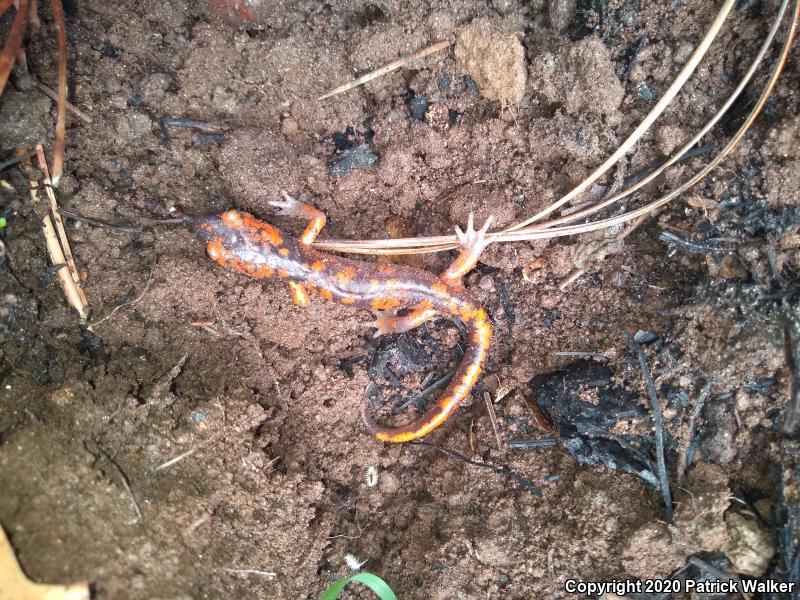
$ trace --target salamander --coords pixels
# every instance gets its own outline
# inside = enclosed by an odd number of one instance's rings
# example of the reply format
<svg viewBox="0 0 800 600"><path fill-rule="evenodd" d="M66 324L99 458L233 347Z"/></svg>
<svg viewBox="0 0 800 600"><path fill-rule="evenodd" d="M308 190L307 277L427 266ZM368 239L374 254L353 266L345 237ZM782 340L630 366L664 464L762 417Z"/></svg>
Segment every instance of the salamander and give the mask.
<svg viewBox="0 0 800 600"><path fill-rule="evenodd" d="M205 245L208 256L221 266L255 278L279 278L287 281L294 302L301 306L309 304L309 293L317 294L326 300L377 312L376 326L379 334L405 332L438 315L459 320L466 326L469 341L463 359L450 383L441 396L418 420L405 426L388 427L377 424L365 404L362 415L366 427L379 441L399 443L410 441L426 435L442 424L468 396L483 371L492 335L492 328L484 308L462 285L462 277L474 267L487 243L486 234L492 221L491 216L480 230L474 230L472 213L465 232L455 227L462 249L451 265L439 277L428 271L408 266L366 262L323 253L311 245L326 223L325 214L308 204L296 200L283 191L283 200L269 202L283 216L306 219L309 223L298 240L288 236L278 229L246 212L231 209L220 214L195 217L192 221L195 234Z"/></svg>

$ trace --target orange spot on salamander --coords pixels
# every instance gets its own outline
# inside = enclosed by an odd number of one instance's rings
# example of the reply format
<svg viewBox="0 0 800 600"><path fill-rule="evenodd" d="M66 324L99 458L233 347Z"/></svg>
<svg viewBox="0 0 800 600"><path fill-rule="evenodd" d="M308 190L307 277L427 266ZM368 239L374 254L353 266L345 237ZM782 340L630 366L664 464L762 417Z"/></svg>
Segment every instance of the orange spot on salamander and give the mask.
<svg viewBox="0 0 800 600"><path fill-rule="evenodd" d="M333 300L333 295L331 291L327 289L323 288L319 290L319 295L325 299L330 301Z"/></svg>
<svg viewBox="0 0 800 600"><path fill-rule="evenodd" d="M238 211L227 211L228 213L233 212L237 212L241 219L241 225L236 229L244 230L250 234L254 234L263 240L268 242L274 246L278 246L283 243L283 239L278 229L271 225L257 219L248 213L238 213Z"/></svg>
<svg viewBox="0 0 800 600"><path fill-rule="evenodd" d="M335 275L335 277L339 283L343 285L353 280L356 275L356 270L353 266L349 266L342 267Z"/></svg>
<svg viewBox="0 0 800 600"><path fill-rule="evenodd" d="M312 271L317 272L323 271L326 267L325 263L319 260L312 263L311 268Z"/></svg>
<svg viewBox="0 0 800 600"><path fill-rule="evenodd" d="M281 267L278 271L278 273L279 277L283 278L287 278L288 277L288 273L286 269L282 268Z"/></svg>
<svg viewBox="0 0 800 600"><path fill-rule="evenodd" d="M343 297L340 299L340 303L350 305L348 304L353 304L356 302L355 298L351 297Z"/></svg>
<svg viewBox="0 0 800 600"><path fill-rule="evenodd" d="M374 300L370 303L373 308L377 310L387 310L391 309L396 308L401 304L400 300L393 298L379 298Z"/></svg>
<svg viewBox="0 0 800 600"><path fill-rule="evenodd" d="M242 266L240 262L239 265L233 267L241 272L247 273L254 277L259 278L268 278L274 276L275 272L274 269L269 268L265 267L253 267L249 265L243 265Z"/></svg>
<svg viewBox="0 0 800 600"><path fill-rule="evenodd" d="M395 269L393 265L386 263L378 263L377 268L379 273L387 275L394 273Z"/></svg>
<svg viewBox="0 0 800 600"><path fill-rule="evenodd" d="M217 241L210 241L207 245L206 249L209 256L212 260L218 261L223 260L224 251L223 247L221 243Z"/></svg>
<svg viewBox="0 0 800 600"><path fill-rule="evenodd" d="M241 214L236 210L231 209L231 210L226 211L221 215L221 219L224 224L232 228L237 230L241 228L243 222Z"/></svg>
<svg viewBox="0 0 800 600"><path fill-rule="evenodd" d="M464 306L458 311L459 317L463 322L477 321L482 322L486 321L487 316L483 308L477 307Z"/></svg>
<svg viewBox="0 0 800 600"><path fill-rule="evenodd" d="M289 249L284 247L279 249L279 254L282 256L288 256L289 252Z"/></svg>

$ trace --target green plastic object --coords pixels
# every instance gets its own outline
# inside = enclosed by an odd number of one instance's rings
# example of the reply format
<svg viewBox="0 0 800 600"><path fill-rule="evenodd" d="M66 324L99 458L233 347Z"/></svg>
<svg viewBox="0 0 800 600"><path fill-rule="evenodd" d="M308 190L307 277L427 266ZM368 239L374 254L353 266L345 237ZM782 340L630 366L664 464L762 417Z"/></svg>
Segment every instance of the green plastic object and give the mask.
<svg viewBox="0 0 800 600"><path fill-rule="evenodd" d="M336 600L344 588L350 583L354 581L367 586L382 600L398 600L394 592L384 580L378 576L368 572L360 572L339 580L326 589L318 600Z"/></svg>
<svg viewBox="0 0 800 600"><path fill-rule="evenodd" d="M2 217L0 217L0 229L6 228L7 222L6 218Z"/></svg>

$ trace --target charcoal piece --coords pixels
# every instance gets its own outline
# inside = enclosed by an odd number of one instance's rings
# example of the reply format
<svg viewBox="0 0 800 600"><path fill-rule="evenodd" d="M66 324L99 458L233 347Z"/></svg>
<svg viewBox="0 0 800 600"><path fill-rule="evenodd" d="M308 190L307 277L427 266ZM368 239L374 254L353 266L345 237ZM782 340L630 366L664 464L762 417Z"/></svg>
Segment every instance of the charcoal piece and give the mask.
<svg viewBox="0 0 800 600"><path fill-rule="evenodd" d="M373 152L367 143L362 143L345 150L329 161L328 166L330 176L334 179L340 179L350 172L356 169L374 164L377 160L377 156Z"/></svg>
<svg viewBox="0 0 800 600"><path fill-rule="evenodd" d="M77 343L77 348L80 353L89 357L93 365L98 366L108 363L109 357L109 353L103 341L92 332L87 329L82 329L81 332L82 337L81 341Z"/></svg>
<svg viewBox="0 0 800 600"><path fill-rule="evenodd" d="M653 440L642 436L619 436L610 432L618 421L643 417L646 413L635 401L636 396L619 386L612 384L612 371L605 365L589 360L581 360L570 364L564 370L535 376L529 383L539 406L553 416L557 430L565 447L579 462L592 465L603 464L610 469L622 471L636 476L655 488L659 487L653 463L649 457L653 449ZM595 390L593 402L582 399L588 390Z"/></svg>
<svg viewBox="0 0 800 600"><path fill-rule="evenodd" d="M416 95L413 91L409 91L404 98L405 102L412 116L418 120L424 121L426 113L430 104L430 102L426 94Z"/></svg>
<svg viewBox="0 0 800 600"><path fill-rule="evenodd" d="M377 382L382 378L395 379L394 374L403 375L412 372L422 371L431 365L431 359L425 351L425 346L411 336L399 335L385 335L377 338L377 344L370 348L367 364L368 375L371 381ZM395 385L400 386L399 380Z"/></svg>

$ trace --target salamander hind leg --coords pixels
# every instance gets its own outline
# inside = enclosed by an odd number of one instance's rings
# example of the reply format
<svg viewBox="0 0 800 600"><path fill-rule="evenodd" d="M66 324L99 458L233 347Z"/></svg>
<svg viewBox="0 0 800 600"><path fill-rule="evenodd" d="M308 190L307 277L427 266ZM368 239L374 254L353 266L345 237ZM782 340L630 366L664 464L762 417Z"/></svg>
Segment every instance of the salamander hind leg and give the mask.
<svg viewBox="0 0 800 600"><path fill-rule="evenodd" d="M470 212L466 231L462 232L460 228L456 225L455 230L461 244L462 250L453 262L440 277L448 283L454 285L460 285L462 277L468 273L477 263L482 252L491 241L485 238L493 221L493 216L489 216L481 229L476 231L473 226L474 220L474 214Z"/></svg>
<svg viewBox="0 0 800 600"><path fill-rule="evenodd" d="M286 191L282 191L283 200L268 201L272 207L276 208L279 213L284 216L310 220L303 234L301 235L300 240L304 245L310 245L315 239L326 223L326 217L322 212L310 205L297 200L291 196Z"/></svg>
<svg viewBox="0 0 800 600"><path fill-rule="evenodd" d="M376 320L374 324L377 329L377 335L383 335L391 333L401 333L409 331L421 325L438 314L428 302L420 302L409 314L402 316L396 316L394 312L389 310L375 311Z"/></svg>

